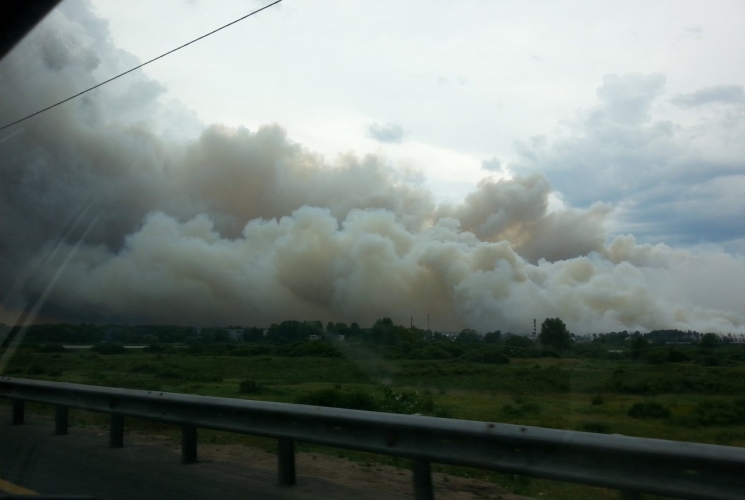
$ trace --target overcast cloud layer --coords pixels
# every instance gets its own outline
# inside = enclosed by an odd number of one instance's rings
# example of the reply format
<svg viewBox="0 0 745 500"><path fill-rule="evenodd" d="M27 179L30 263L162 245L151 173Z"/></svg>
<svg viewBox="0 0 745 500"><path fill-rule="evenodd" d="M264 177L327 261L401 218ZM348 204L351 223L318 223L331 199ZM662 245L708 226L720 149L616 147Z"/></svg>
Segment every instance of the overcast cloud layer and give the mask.
<svg viewBox="0 0 745 500"><path fill-rule="evenodd" d="M596 107L576 117L563 134L519 140L517 161L485 160L484 170L514 173L513 179L497 181L487 176L461 202L441 203L418 180L380 154L360 156L350 153L331 162L293 141L279 124L252 129L204 124L159 83L137 72L123 85L110 85L0 135L0 297L7 322L19 309L44 297L44 316L91 321L266 325L289 318L368 323L386 315L404 324L411 315L420 326L430 313L433 328L530 331L533 318L560 316L574 332L674 328L724 332L745 332L745 259L713 249L695 253L662 245L639 244L632 235L608 238L607 221L631 212L645 215L625 222L636 231L675 243L688 237L675 224L700 224L704 241L718 241L711 221L718 220L731 235L742 209L742 165L737 148L717 148L722 135L709 133L711 126L732 137L742 129L741 86L722 86L675 97L670 104L678 107L729 106L730 129L714 119L690 129L654 119L652 107L664 92L665 76L654 74L609 75L599 84ZM17 117L133 65L137 59L112 45L106 23L94 15L86 2L66 2L0 65L0 93L16 98L0 100L0 117ZM682 203L670 193L690 184L689 175L698 175L701 188L683 222L671 204ZM401 125L372 125L367 131L381 141L402 140ZM552 199L563 198L567 207L551 206ZM199 138L183 142L185 129Z"/></svg>

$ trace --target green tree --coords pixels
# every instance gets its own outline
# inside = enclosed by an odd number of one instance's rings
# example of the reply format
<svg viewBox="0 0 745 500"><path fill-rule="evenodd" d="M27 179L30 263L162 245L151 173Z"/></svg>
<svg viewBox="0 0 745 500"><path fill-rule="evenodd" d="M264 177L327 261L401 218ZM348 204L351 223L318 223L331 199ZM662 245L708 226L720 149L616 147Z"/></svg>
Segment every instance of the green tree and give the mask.
<svg viewBox="0 0 745 500"><path fill-rule="evenodd" d="M544 346L553 348L560 351L568 349L571 344L571 338L565 324L559 317L555 318L546 318L541 325L541 331L539 335L539 340Z"/></svg>
<svg viewBox="0 0 745 500"><path fill-rule="evenodd" d="M642 353L646 352L649 347L649 343L647 339L641 334L637 335L635 334L632 338L630 344L631 350L631 354L632 358L636 359L640 357Z"/></svg>
<svg viewBox="0 0 745 500"><path fill-rule="evenodd" d="M491 343L496 344L500 342L501 338L501 331L499 330L494 331L496 332L490 332L485 334L483 339L485 343Z"/></svg>
<svg viewBox="0 0 745 500"><path fill-rule="evenodd" d="M712 348L716 346L719 342L718 338L717 338L716 334L712 333L706 333L701 337L700 347L707 348Z"/></svg>
<svg viewBox="0 0 745 500"><path fill-rule="evenodd" d="M471 329L463 329L456 338L456 342L468 344L473 344L481 342L482 340L481 336L475 331Z"/></svg>

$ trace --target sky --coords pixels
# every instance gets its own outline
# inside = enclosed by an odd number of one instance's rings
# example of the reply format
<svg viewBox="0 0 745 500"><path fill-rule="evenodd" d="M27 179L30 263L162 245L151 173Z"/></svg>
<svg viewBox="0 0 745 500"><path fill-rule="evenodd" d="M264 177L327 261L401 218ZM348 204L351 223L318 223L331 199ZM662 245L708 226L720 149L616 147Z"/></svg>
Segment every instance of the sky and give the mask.
<svg viewBox="0 0 745 500"><path fill-rule="evenodd" d="M1 134L0 207L6 215L0 225L1 318L11 324L23 308L35 307L40 317L98 321L261 325L286 318L369 322L386 315L401 323L431 314L435 328L530 331L533 318L561 316L574 332L671 328L745 332L745 218L745 39L743 2L562 2L285 1L70 103ZM0 92L17 97L0 103L0 117L19 117L159 55L268 3L251 0L130 2L66 0L0 64Z"/></svg>

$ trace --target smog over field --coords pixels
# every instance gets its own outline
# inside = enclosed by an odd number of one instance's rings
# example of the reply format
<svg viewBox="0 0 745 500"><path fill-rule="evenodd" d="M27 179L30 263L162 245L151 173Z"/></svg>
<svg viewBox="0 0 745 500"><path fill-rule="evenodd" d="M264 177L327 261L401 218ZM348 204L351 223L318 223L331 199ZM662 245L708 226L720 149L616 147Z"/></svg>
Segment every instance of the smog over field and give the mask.
<svg viewBox="0 0 745 500"><path fill-rule="evenodd" d="M720 4L710 18L683 2L677 20L655 31L644 22L636 36L660 42L660 62L679 54L681 61L655 67L656 59L601 61L575 79L558 81L535 67L574 66L537 41L514 46L527 59L514 70L535 79L535 121L518 108L531 105L524 86L490 87L492 79L510 81L509 59L497 71L446 53L442 63L418 56L413 44L428 44L427 32L403 34L409 10L425 8L412 2L379 43L366 39L353 69L348 49L323 40L327 31L342 39L369 7L336 4L335 30L324 30L321 15L296 2L285 2L161 67L137 72L0 133L0 322L13 324L23 309L43 302L37 317L82 322L265 325L290 318L369 323L383 316L423 326L429 313L433 329L529 332L533 319L560 316L574 332L665 329L745 333L745 159L745 69L724 57L726 48L742 63L744 34L728 21L744 15L742 3ZM190 33L156 34L148 53L130 53L123 34L129 21L112 3L69 0L52 13L0 65L0 126L73 94L221 24L213 18ZM497 66L500 48L470 50L457 22L475 14L464 5L436 20L454 35L426 50L452 46ZM473 29L473 44L486 43L490 30L480 25ZM688 78L687 67L706 60L705 75ZM308 42L321 54L314 68L302 46ZM225 9L252 10L257 2L230 2ZM177 3L196 18L205 4ZM602 45L581 56L595 62ZM629 58L642 51L640 43L628 47ZM649 17L666 18L662 6ZM722 49L717 63L706 54ZM312 28L324 33L310 43ZM235 116L223 101L234 100ZM375 58L389 58L378 68Z"/></svg>

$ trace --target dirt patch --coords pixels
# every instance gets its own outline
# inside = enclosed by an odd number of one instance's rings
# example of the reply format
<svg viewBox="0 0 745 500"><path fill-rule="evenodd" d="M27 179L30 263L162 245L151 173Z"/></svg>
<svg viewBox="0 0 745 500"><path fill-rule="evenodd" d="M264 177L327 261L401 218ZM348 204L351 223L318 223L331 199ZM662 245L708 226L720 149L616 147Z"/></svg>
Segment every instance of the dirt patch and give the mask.
<svg viewBox="0 0 745 500"><path fill-rule="evenodd" d="M320 477L341 485L393 494L413 495L412 477L410 471L386 465L360 463L346 459L317 453L297 452L296 457L296 468L299 482L302 482L302 476ZM437 500L501 499L506 500L533 500L527 497L513 494L493 483L434 472L432 477ZM237 463L247 467L273 471L277 469L277 457L274 453L240 444L218 444L200 443L198 449L199 461L230 462ZM180 444L167 437L136 433L130 433L126 438L140 444L147 444L171 448L174 454L180 454Z"/></svg>

